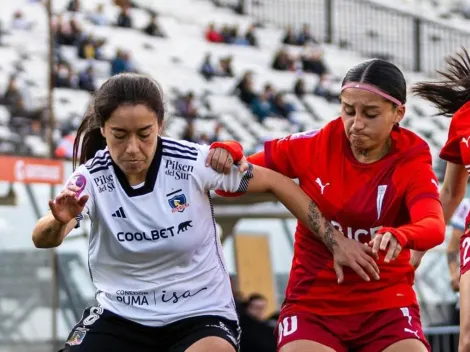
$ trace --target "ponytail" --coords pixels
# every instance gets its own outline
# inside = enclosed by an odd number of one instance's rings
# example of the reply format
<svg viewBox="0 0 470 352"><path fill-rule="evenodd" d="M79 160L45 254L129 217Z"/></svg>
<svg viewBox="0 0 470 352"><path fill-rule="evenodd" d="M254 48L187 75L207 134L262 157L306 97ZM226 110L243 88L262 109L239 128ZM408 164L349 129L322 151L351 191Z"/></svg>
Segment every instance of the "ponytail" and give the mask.
<svg viewBox="0 0 470 352"><path fill-rule="evenodd" d="M415 84L412 88L412 92L435 105L440 112L436 115L441 115L450 117L466 103L470 100L470 58L467 50L463 48L463 52L446 58L447 67L447 71L436 71L445 79L441 81L427 82L422 82Z"/></svg>
<svg viewBox="0 0 470 352"><path fill-rule="evenodd" d="M101 132L101 122L93 108L93 104L92 103L78 129L73 148L73 169L93 158L98 150L104 149L106 146L106 141Z"/></svg>

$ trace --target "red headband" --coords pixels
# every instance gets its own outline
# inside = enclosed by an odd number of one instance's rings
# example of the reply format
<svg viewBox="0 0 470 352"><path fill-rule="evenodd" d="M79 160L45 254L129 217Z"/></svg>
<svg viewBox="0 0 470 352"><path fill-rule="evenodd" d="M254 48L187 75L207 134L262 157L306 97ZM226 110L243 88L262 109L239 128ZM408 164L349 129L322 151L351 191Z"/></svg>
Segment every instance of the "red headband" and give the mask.
<svg viewBox="0 0 470 352"><path fill-rule="evenodd" d="M370 92L377 94L399 106L403 105L399 100L380 90L374 86L369 84L363 83L359 83L352 82L345 84L341 89L341 91L344 91L345 89L352 88L360 89L369 91Z"/></svg>

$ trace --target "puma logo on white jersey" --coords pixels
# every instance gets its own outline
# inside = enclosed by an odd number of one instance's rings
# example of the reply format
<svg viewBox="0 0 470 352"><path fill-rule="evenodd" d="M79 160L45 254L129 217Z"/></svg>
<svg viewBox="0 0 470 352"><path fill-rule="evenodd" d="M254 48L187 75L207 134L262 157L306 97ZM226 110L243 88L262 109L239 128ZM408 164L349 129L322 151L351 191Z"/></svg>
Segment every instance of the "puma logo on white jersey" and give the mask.
<svg viewBox="0 0 470 352"><path fill-rule="evenodd" d="M462 138L462 141L461 142L465 144L467 147L468 149L469 145L470 144L468 144L470 140L470 136L466 138Z"/></svg>
<svg viewBox="0 0 470 352"><path fill-rule="evenodd" d="M418 331L417 330L413 330L406 328L404 328L404 331L415 335L417 339L421 339L420 338L418 334Z"/></svg>
<svg viewBox="0 0 470 352"><path fill-rule="evenodd" d="M327 183L324 185L323 186L322 182L320 178L317 178L315 182L320 186L321 190L321 194L323 195L325 187L331 184Z"/></svg>

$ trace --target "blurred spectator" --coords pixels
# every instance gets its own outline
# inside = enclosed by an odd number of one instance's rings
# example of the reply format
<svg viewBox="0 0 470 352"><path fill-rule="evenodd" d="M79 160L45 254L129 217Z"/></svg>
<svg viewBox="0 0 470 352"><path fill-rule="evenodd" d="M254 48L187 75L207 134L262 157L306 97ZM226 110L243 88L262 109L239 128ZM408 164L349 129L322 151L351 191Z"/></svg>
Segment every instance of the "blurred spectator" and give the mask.
<svg viewBox="0 0 470 352"><path fill-rule="evenodd" d="M274 335L273 330L264 319L267 307L267 300L262 294L251 294L245 304L245 308L240 317L240 326L242 331L240 343L240 350L243 352L276 352L276 341Z"/></svg>
<svg viewBox="0 0 470 352"><path fill-rule="evenodd" d="M295 34L294 31L291 26L289 26L286 31L286 33L284 37L282 42L285 44L290 45L298 45L297 39Z"/></svg>
<svg viewBox="0 0 470 352"><path fill-rule="evenodd" d="M246 38L239 35L239 29L238 25L236 25L232 27L231 31L231 35L229 41L230 44L241 45L249 45L249 43L247 39Z"/></svg>
<svg viewBox="0 0 470 352"><path fill-rule="evenodd" d="M1 20L0 21L0 46L2 46L3 36L4 32L3 34L3 24Z"/></svg>
<svg viewBox="0 0 470 352"><path fill-rule="evenodd" d="M157 16L154 12L151 16L150 21L146 28L143 31L149 35L159 37L165 37L165 35L161 28L160 27L157 21Z"/></svg>
<svg viewBox="0 0 470 352"><path fill-rule="evenodd" d="M80 0L70 0L70 1L67 7L67 11L74 12L80 12L81 8L80 4Z"/></svg>
<svg viewBox="0 0 470 352"><path fill-rule="evenodd" d="M118 16L117 21L117 25L118 27L127 28L132 28L132 19L129 13L128 8L129 7L122 7L121 10L120 14Z"/></svg>
<svg viewBox="0 0 470 352"><path fill-rule="evenodd" d="M216 75L216 71L211 62L211 54L209 53L207 53L204 59L203 63L201 67L200 72L204 77L207 80L211 80L214 75Z"/></svg>
<svg viewBox="0 0 470 352"><path fill-rule="evenodd" d="M232 43L234 36L233 30L229 25L225 24L222 28L220 34L222 35L223 41L223 42L228 44Z"/></svg>
<svg viewBox="0 0 470 352"><path fill-rule="evenodd" d="M235 94L239 97L241 101L250 106L255 98L256 98L256 93L254 92L253 85L253 72L249 71L245 73L240 81L237 85L234 90L234 94Z"/></svg>
<svg viewBox="0 0 470 352"><path fill-rule="evenodd" d="M320 79L318 83L315 87L313 93L318 96L325 98L327 101L332 102L338 102L339 100L339 95L334 93L331 88L332 87L332 83L329 76L325 74L323 74L320 78Z"/></svg>
<svg viewBox="0 0 470 352"><path fill-rule="evenodd" d="M179 115L186 118L191 119L196 118L198 115L198 111L195 100L194 93L190 92L186 94L186 95L179 98L176 103L176 108Z"/></svg>
<svg viewBox="0 0 470 352"><path fill-rule="evenodd" d="M229 56L225 58L221 58L219 61L219 67L217 71L217 75L221 77L234 77L232 66L232 56Z"/></svg>
<svg viewBox="0 0 470 352"><path fill-rule="evenodd" d="M110 24L108 18L105 16L103 4L98 4L96 10L89 15L89 18L92 23L99 26L107 26Z"/></svg>
<svg viewBox="0 0 470 352"><path fill-rule="evenodd" d="M21 97L20 99L16 100L15 104L10 111L11 115L10 125L12 126L19 122L16 127L25 127L23 121L27 121L27 127L31 129L34 134L38 134L40 133L42 114L43 113L42 109L32 110L28 110L25 105L24 101Z"/></svg>
<svg viewBox="0 0 470 352"><path fill-rule="evenodd" d="M245 37L246 40L250 46L256 47L258 46L258 42L255 33L255 27L254 25L250 25L247 30Z"/></svg>
<svg viewBox="0 0 470 352"><path fill-rule="evenodd" d="M54 87L59 88L74 88L73 75L72 69L71 68L69 64L62 62L56 65L54 73Z"/></svg>
<svg viewBox="0 0 470 352"><path fill-rule="evenodd" d="M7 88L3 96L0 100L0 103L10 109L15 106L17 101L23 98L18 88L17 83L16 76L12 75L11 74L9 81L7 85Z"/></svg>
<svg viewBox="0 0 470 352"><path fill-rule="evenodd" d="M197 143L205 145L210 145L211 143L210 139L207 133L202 133L199 138L197 142Z"/></svg>
<svg viewBox="0 0 470 352"><path fill-rule="evenodd" d="M276 94L276 92L271 83L266 83L264 87L264 92L267 96L270 101L271 101L275 98Z"/></svg>
<svg viewBox="0 0 470 352"><path fill-rule="evenodd" d="M309 42L312 42L318 44L318 42L313 36L311 33L310 27L308 24L304 24L302 29L298 36L297 43L298 41L298 45L303 45Z"/></svg>
<svg viewBox="0 0 470 352"><path fill-rule="evenodd" d="M85 70L81 72L80 72L79 76L78 87L83 90L89 91L90 92L94 92L96 89L96 85L95 80L94 71L92 66L90 66Z"/></svg>
<svg viewBox="0 0 470 352"><path fill-rule="evenodd" d="M290 119L290 116L291 112L295 111L295 109L292 104L285 102L283 93L277 93L275 97L272 102L272 111L275 115L280 116L287 119Z"/></svg>
<svg viewBox="0 0 470 352"><path fill-rule="evenodd" d="M215 29L215 25L214 23L210 23L206 31L206 32L205 36L207 41L215 43L220 43L224 42L224 39L221 33L220 33Z"/></svg>
<svg viewBox="0 0 470 352"><path fill-rule="evenodd" d="M62 135L62 138L58 144L57 147L54 152L56 157L60 159L72 160L73 154L73 145L75 140L76 134L77 133L73 132L64 131Z"/></svg>
<svg viewBox="0 0 470 352"><path fill-rule="evenodd" d="M111 61L111 75L115 75L126 72L133 72L132 64L131 63L129 54L119 49L118 49L116 53L116 55Z"/></svg>
<svg viewBox="0 0 470 352"><path fill-rule="evenodd" d="M298 98L302 99L305 95L307 93L304 79L300 78L296 81L294 88L294 93Z"/></svg>
<svg viewBox="0 0 470 352"><path fill-rule="evenodd" d="M266 92L264 92L255 98L254 98L251 104L251 110L254 115L258 118L258 121L262 123L264 119L273 115L273 107Z"/></svg>
<svg viewBox="0 0 470 352"><path fill-rule="evenodd" d="M13 14L13 19L11 24L11 28L13 29L20 30L30 30L32 27L32 22L25 19L23 12L19 10Z"/></svg>
<svg viewBox="0 0 470 352"><path fill-rule="evenodd" d="M194 123L193 121L189 121L183 134L182 139L187 141L196 143L198 142L196 138L195 133Z"/></svg>
<svg viewBox="0 0 470 352"><path fill-rule="evenodd" d="M92 35L89 35L85 37L80 41L78 43L78 57L82 58L83 59L95 59L96 54L95 53L95 43Z"/></svg>
<svg viewBox="0 0 470 352"><path fill-rule="evenodd" d="M285 71L292 70L294 67L294 60L289 56L288 52L284 49L280 49L276 54L274 60L272 64L272 68L275 70Z"/></svg>
<svg viewBox="0 0 470 352"><path fill-rule="evenodd" d="M306 44L304 47L301 57L303 68L304 71L316 74L320 76L325 74L328 71L323 61L323 50L319 47L314 46Z"/></svg>

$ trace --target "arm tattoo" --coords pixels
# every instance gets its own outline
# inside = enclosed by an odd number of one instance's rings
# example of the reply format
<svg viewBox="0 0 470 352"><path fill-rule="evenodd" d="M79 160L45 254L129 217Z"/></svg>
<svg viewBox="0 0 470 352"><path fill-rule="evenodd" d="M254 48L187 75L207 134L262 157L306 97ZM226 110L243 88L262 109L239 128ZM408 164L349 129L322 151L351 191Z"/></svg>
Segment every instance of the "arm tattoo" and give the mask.
<svg viewBox="0 0 470 352"><path fill-rule="evenodd" d="M44 234L46 235L50 235L52 231L53 232L55 230L53 225L50 225L46 227L43 231Z"/></svg>
<svg viewBox="0 0 470 352"><path fill-rule="evenodd" d="M314 202L310 201L309 207L308 218L308 224L309 228L325 245L332 253L334 249L338 244L334 237L334 228L322 214Z"/></svg>
<svg viewBox="0 0 470 352"><path fill-rule="evenodd" d="M457 262L458 258L458 254L460 254L456 251L451 251L453 252L447 252L447 260L449 264L452 263Z"/></svg>

